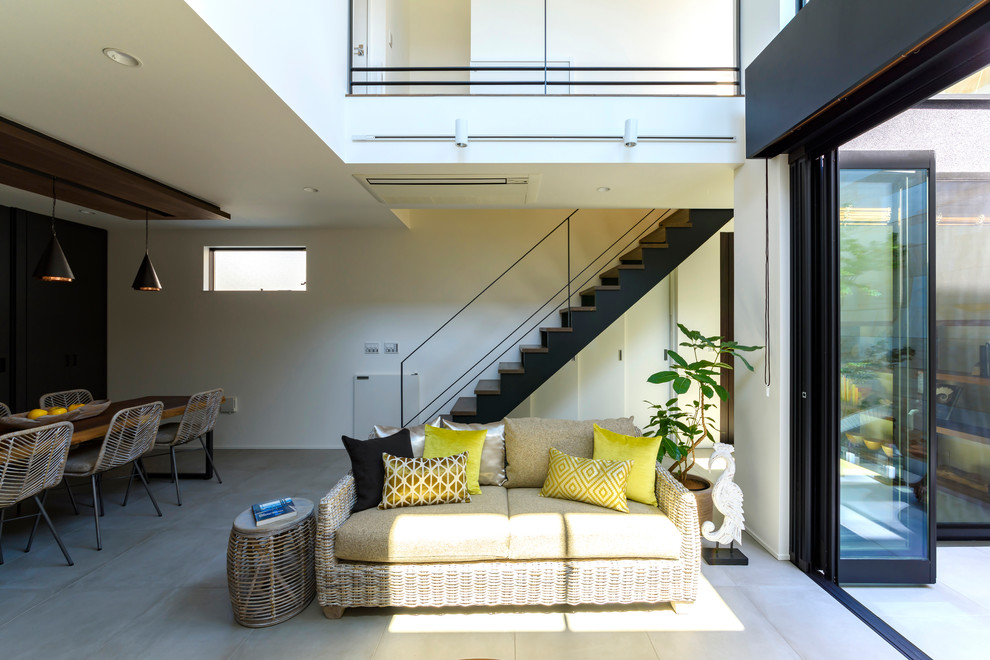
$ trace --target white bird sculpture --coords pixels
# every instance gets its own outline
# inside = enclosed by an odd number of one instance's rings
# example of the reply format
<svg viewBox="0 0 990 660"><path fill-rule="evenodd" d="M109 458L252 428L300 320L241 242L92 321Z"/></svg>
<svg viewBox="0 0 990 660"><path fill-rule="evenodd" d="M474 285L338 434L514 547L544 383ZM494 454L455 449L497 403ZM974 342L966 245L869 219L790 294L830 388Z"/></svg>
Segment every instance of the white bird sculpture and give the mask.
<svg viewBox="0 0 990 660"><path fill-rule="evenodd" d="M743 499L743 493L741 489L733 480L735 469L735 463L732 454L734 450L733 446L721 443L715 443L709 462L710 467L719 459L725 460L725 468L714 484L712 491L712 499L714 506L725 516L722 525L716 532L714 523L710 521L703 522L701 529L703 536L710 541L721 544L733 542L741 543L741 533L744 528Z"/></svg>

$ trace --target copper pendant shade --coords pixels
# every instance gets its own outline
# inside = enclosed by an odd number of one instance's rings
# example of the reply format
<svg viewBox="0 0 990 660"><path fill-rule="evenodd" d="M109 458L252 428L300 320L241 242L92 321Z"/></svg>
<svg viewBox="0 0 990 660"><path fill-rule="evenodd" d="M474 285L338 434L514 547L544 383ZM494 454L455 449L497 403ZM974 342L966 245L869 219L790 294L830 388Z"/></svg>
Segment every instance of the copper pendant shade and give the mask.
<svg viewBox="0 0 990 660"><path fill-rule="evenodd" d="M148 251L148 212L146 208L146 245L145 254L134 280L132 284L132 289L140 291L162 291L162 286L150 258Z"/></svg>
<svg viewBox="0 0 990 660"><path fill-rule="evenodd" d="M56 201L55 186L55 180L53 176L52 186L51 238L33 274L34 277L46 282L72 282L75 278L59 242L55 230L55 205Z"/></svg>

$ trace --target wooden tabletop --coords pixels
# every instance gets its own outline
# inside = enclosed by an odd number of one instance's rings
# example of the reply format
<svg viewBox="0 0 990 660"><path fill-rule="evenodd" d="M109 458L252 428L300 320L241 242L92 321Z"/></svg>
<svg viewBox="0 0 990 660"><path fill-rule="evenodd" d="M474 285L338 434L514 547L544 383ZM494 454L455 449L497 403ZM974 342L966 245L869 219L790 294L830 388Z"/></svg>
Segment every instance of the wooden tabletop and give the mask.
<svg viewBox="0 0 990 660"><path fill-rule="evenodd" d="M113 415L123 409L158 401L162 402L164 406L162 419L177 417L181 416L184 412L190 396L147 396L128 400L113 401L104 412L97 416L72 421L74 430L71 443L74 445L91 440L103 438L107 431ZM0 435L21 429L0 423Z"/></svg>

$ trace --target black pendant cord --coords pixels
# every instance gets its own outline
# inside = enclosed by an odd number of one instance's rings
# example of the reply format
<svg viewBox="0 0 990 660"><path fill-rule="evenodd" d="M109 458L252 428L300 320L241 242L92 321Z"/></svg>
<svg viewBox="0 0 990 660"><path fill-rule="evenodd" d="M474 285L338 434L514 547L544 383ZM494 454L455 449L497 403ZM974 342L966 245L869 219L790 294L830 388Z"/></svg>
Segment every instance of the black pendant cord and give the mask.
<svg viewBox="0 0 990 660"><path fill-rule="evenodd" d="M146 229L145 252L147 256L149 249L149 213L146 207Z"/></svg>
<svg viewBox="0 0 990 660"><path fill-rule="evenodd" d="M765 344L764 378L768 397L772 379L771 362L771 353L770 349L771 333L770 295L771 291L770 280L770 243L769 232L770 228L769 211L769 159L765 159L765 316L764 320Z"/></svg>
<svg viewBox="0 0 990 660"><path fill-rule="evenodd" d="M52 202L51 219L50 217L51 225L52 235L56 237L55 220L56 192L56 177L52 176Z"/></svg>

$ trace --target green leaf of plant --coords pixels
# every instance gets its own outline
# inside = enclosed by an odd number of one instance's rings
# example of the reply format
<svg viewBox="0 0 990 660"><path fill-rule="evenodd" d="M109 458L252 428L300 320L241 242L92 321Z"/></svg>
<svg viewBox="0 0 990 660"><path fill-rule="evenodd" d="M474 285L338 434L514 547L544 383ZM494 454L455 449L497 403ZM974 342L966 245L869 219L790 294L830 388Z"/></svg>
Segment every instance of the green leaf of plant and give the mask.
<svg viewBox="0 0 990 660"><path fill-rule="evenodd" d="M701 390L704 394L706 398L710 398L714 396L715 393L711 387L707 385L701 385ZM705 408L706 407L711 404L706 404Z"/></svg>
<svg viewBox="0 0 990 660"><path fill-rule="evenodd" d="M678 377L678 373L674 371L662 371L653 374L648 378L648 382L655 384L659 384L671 381Z"/></svg>
<svg viewBox="0 0 990 660"><path fill-rule="evenodd" d="M673 390L679 394L684 394L690 389L691 383L690 379L683 377L679 377L673 381Z"/></svg>
<svg viewBox="0 0 990 660"><path fill-rule="evenodd" d="M673 361L682 366L688 366L688 362L675 351L668 349L667 354Z"/></svg>
<svg viewBox="0 0 990 660"><path fill-rule="evenodd" d="M744 356L740 355L738 355L734 356L741 360L749 371L754 371L753 367L750 363Z"/></svg>
<svg viewBox="0 0 990 660"><path fill-rule="evenodd" d="M729 401L729 394L727 390L723 387L717 384L712 386L718 396L722 401Z"/></svg>

